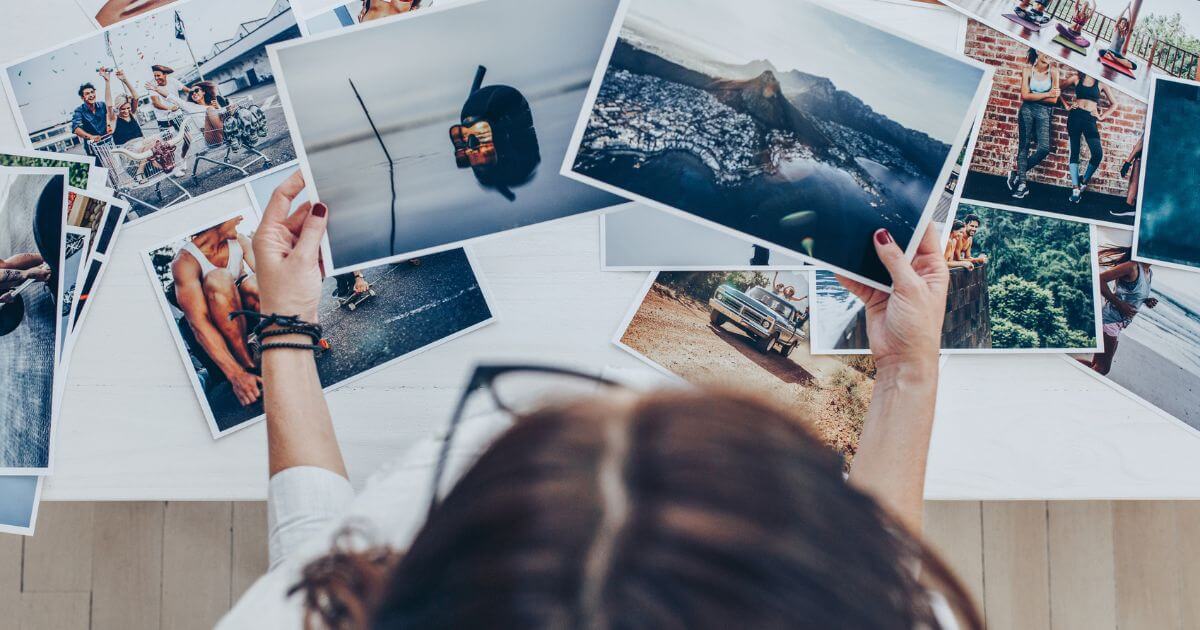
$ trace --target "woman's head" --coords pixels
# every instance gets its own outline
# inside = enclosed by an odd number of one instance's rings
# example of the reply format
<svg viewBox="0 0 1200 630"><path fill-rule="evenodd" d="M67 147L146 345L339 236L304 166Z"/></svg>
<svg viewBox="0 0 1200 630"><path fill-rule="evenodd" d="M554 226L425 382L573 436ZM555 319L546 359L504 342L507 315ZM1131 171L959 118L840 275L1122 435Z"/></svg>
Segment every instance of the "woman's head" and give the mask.
<svg viewBox="0 0 1200 630"><path fill-rule="evenodd" d="M189 89L189 98L194 102L200 104L204 104L206 101L203 89L199 86L194 86Z"/></svg>
<svg viewBox="0 0 1200 630"><path fill-rule="evenodd" d="M216 84L211 81L202 81L192 86L189 90L189 96L192 101L200 104L217 105L219 100L218 90Z"/></svg>
<svg viewBox="0 0 1200 630"><path fill-rule="evenodd" d="M118 117L124 120L128 120L132 118L132 100L127 96L123 95L116 100L116 110Z"/></svg>
<svg viewBox="0 0 1200 630"><path fill-rule="evenodd" d="M956 235L962 233L965 228L964 222L960 220L955 220L952 224L951 232Z"/></svg>
<svg viewBox="0 0 1200 630"><path fill-rule="evenodd" d="M514 428L496 441L451 490L403 556L335 554L310 567L301 586L311 609L343 618L341 627L408 628L528 627L763 628L825 627L892 628L938 627L914 570L921 562L928 583L944 591L967 617L974 617L963 591L944 566L869 497L843 482L841 459L784 412L746 396L673 392L623 400L590 400L544 409L518 421ZM378 576L391 574L381 587Z"/></svg>
<svg viewBox="0 0 1200 630"><path fill-rule="evenodd" d="M1107 246L1099 249L1097 255L1098 260L1103 267L1113 267L1128 262L1132 260L1132 248L1125 246Z"/></svg>
<svg viewBox="0 0 1200 630"><path fill-rule="evenodd" d="M1127 17L1122 16L1117 20L1116 28L1119 32L1123 33L1127 33L1129 29L1130 23Z"/></svg>

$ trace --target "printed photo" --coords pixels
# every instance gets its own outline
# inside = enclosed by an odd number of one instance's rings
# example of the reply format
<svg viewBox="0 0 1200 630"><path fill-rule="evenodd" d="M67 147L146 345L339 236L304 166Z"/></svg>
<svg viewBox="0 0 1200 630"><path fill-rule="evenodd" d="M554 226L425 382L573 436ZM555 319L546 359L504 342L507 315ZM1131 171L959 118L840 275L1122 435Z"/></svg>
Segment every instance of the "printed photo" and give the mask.
<svg viewBox="0 0 1200 630"><path fill-rule="evenodd" d="M1135 229L1134 256L1136 260L1200 272L1200 175L1195 164L1200 146L1200 82L1158 79L1152 96L1145 163L1142 179L1143 192Z"/></svg>
<svg viewBox="0 0 1200 630"><path fill-rule="evenodd" d="M665 272L651 277L613 342L659 370L695 384L740 389L760 394L812 421L811 428L850 463L855 453L873 388L874 366L869 357L813 356L809 351L809 280L807 272L773 271Z"/></svg>
<svg viewBox="0 0 1200 630"><path fill-rule="evenodd" d="M734 5L716 0L624 0L563 171L597 186L766 242L885 289L891 283L872 246L872 233L885 227L911 256L934 211L955 159L986 93L991 73L985 66L847 16L817 0L752 0Z"/></svg>
<svg viewBox="0 0 1200 630"><path fill-rule="evenodd" d="M78 281L86 272L86 265L91 237L91 231L67 225L64 243L65 258L62 273L63 292L60 307L61 321L58 326L59 362L64 368L68 363L69 351L69 334L71 315L76 307L76 294Z"/></svg>
<svg viewBox="0 0 1200 630"><path fill-rule="evenodd" d="M77 0L78 3L92 21L98 26L104 28L172 4L178 0Z"/></svg>
<svg viewBox="0 0 1200 630"><path fill-rule="evenodd" d="M616 205L623 200L557 174L618 0L570 3L553 0L508 0L449 4L271 49L305 175L316 196L331 208L326 257L338 273L457 247L467 240ZM398 64L383 61L410 57L413 50L421 50L421 62ZM380 62L346 63L346 59L374 59Z"/></svg>
<svg viewBox="0 0 1200 630"><path fill-rule="evenodd" d="M332 4L326 9L307 19L306 24L309 34L316 35L343 28L405 14L415 10L429 8L435 6L446 6L454 4L460 0L354 0L347 2L343 1Z"/></svg>
<svg viewBox="0 0 1200 630"><path fill-rule="evenodd" d="M943 353L1038 353L1093 350L1100 348L1100 299L1098 285L1099 269L1093 259L1093 230L1087 224L1020 212L963 204L953 222L945 254L951 269L950 286L942 335ZM814 353L861 354L870 352L864 304L840 285L832 271L814 271L815 294L812 321Z"/></svg>
<svg viewBox="0 0 1200 630"><path fill-rule="evenodd" d="M102 178L91 178L92 161L85 156L79 156L41 151L20 150L9 148L0 153L0 167L51 168L64 168L68 170L68 182L71 187L82 189L102 189L106 182Z"/></svg>
<svg viewBox="0 0 1200 630"><path fill-rule="evenodd" d="M259 310L259 296L251 240L258 221L258 214L248 208L206 228L148 251L144 258L162 308L215 439L262 419L260 364L252 323L244 317L228 317L236 310ZM327 391L407 357L488 324L493 318L488 298L465 250L459 249L408 261L384 265L330 277L324 283L319 315L328 349L316 358L320 380Z"/></svg>
<svg viewBox="0 0 1200 630"><path fill-rule="evenodd" d="M102 216L102 222L92 238L85 271L81 273L79 287L75 295L68 339L72 341L78 335L80 323L84 320L97 287L108 264L111 250L125 221L128 210L128 203L92 192L81 195L69 196L69 202L73 208L72 214L76 213L76 208L82 208L81 214L85 217L98 213Z"/></svg>
<svg viewBox="0 0 1200 630"><path fill-rule="evenodd" d="M43 477L37 476L0 476L0 533L26 535L33 536L38 512Z"/></svg>
<svg viewBox="0 0 1200 630"><path fill-rule="evenodd" d="M150 13L14 63L1 74L26 143L34 149L72 153L90 158L95 165L108 169L110 187L131 205L128 220L144 218L241 183L276 165L296 159L265 47L302 36L288 0L192 0Z"/></svg>
<svg viewBox="0 0 1200 630"><path fill-rule="evenodd" d="M966 200L1128 229L1134 223L1147 107L1142 102L1037 51L1024 42L1006 36L972 19L966 32L965 54L996 68L993 87L979 127L961 197Z"/></svg>
<svg viewBox="0 0 1200 630"><path fill-rule="evenodd" d="M1057 59L1130 95L1144 100L1149 93L1153 75L1164 75L1193 79L1197 71L1197 55L1200 51L1200 6L1192 0L1002 0L943 0L945 4Z"/></svg>
<svg viewBox="0 0 1200 630"><path fill-rule="evenodd" d="M608 271L724 271L760 268L783 269L799 269L808 266L798 258L743 238L643 204L630 203L600 216L602 269Z"/></svg>
<svg viewBox="0 0 1200 630"><path fill-rule="evenodd" d="M0 474L31 474L48 472L51 466L54 425L57 419L58 335L64 266L64 223L66 203L66 171L61 169L0 168L0 382L4 383L0 396Z"/></svg>
<svg viewBox="0 0 1200 630"><path fill-rule="evenodd" d="M1195 429L1200 429L1200 274L1132 260L1131 234L1125 231L1105 230L1101 233L1098 260L1102 270L1103 314L1103 352L1068 360Z"/></svg>

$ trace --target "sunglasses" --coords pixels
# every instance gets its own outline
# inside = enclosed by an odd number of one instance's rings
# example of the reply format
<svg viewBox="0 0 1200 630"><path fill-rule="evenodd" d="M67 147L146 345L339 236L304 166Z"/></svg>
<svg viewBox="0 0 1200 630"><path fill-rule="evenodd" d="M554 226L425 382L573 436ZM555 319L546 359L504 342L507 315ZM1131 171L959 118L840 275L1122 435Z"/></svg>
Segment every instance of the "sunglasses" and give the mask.
<svg viewBox="0 0 1200 630"><path fill-rule="evenodd" d="M435 467L430 490L429 515L433 514L441 503L443 479L447 468L454 438L463 419L497 412L501 412L519 419L553 402L569 400L624 388L619 383L599 376L563 368L531 365L483 365L476 368L459 398L446 431Z"/></svg>

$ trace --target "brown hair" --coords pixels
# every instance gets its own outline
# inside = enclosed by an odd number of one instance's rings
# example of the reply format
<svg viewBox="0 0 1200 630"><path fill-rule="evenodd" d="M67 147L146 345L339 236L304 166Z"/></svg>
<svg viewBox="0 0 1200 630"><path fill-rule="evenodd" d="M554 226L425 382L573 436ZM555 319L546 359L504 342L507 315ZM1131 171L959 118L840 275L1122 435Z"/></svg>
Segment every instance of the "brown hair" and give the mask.
<svg viewBox="0 0 1200 630"><path fill-rule="evenodd" d="M1101 266L1111 268L1132 260L1132 248L1120 246L1108 246L1098 249L1097 258Z"/></svg>
<svg viewBox="0 0 1200 630"><path fill-rule="evenodd" d="M332 554L309 565L295 590L304 592L309 627L354 628L474 628L478 627L631 628L939 628L928 597L930 588L941 592L970 629L983 627L967 593L940 558L866 494L844 483L841 460L787 413L743 395L672 392L644 396L632 401L590 400L544 409L520 420L458 482L403 555L378 548L356 553L339 543Z"/></svg>

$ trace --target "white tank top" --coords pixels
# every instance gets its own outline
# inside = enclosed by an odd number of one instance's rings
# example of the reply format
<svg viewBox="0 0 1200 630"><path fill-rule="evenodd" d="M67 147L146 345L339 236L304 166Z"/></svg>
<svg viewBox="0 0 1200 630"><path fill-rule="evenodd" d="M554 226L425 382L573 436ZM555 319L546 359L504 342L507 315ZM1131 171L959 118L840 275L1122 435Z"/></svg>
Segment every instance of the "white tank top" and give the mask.
<svg viewBox="0 0 1200 630"><path fill-rule="evenodd" d="M228 251L228 261L224 269L236 280L241 277L244 252L239 241L235 239L226 240ZM206 277L210 273L218 269L193 243L189 241L183 245L182 250L191 255L201 265L201 278Z"/></svg>

